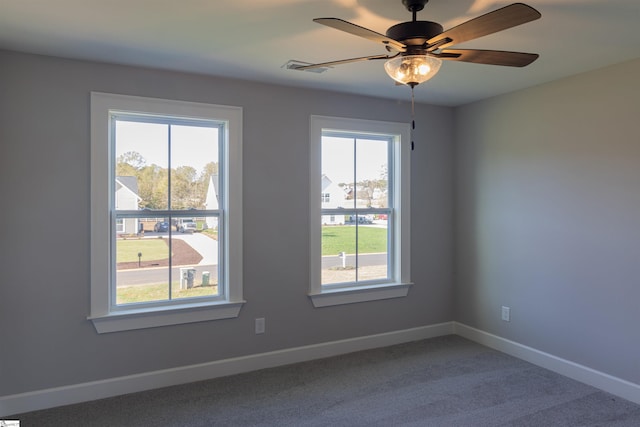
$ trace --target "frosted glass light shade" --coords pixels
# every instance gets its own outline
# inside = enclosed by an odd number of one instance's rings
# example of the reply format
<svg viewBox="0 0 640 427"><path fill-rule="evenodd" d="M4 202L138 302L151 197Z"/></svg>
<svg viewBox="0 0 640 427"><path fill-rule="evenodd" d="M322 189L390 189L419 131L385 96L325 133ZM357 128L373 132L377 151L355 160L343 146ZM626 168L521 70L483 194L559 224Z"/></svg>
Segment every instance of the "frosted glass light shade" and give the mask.
<svg viewBox="0 0 640 427"><path fill-rule="evenodd" d="M407 55L393 58L385 62L384 66L387 73L391 78L403 84L414 86L428 80L434 76L440 68L442 61L438 58L428 55Z"/></svg>

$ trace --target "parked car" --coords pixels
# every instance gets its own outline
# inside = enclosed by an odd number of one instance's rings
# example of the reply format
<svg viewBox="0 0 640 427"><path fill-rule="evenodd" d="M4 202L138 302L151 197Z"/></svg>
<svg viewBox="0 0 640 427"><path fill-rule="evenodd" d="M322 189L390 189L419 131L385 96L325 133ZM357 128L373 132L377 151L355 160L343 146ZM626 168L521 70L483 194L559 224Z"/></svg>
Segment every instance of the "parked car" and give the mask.
<svg viewBox="0 0 640 427"><path fill-rule="evenodd" d="M373 222L373 220L371 216L367 215L368 216L359 216L358 219L359 223L362 224L372 224Z"/></svg>
<svg viewBox="0 0 640 427"><path fill-rule="evenodd" d="M373 222L373 217L370 215L361 215L357 216L355 215L350 215L347 221L346 222L350 224L354 224L356 221L356 217L359 224L372 224Z"/></svg>
<svg viewBox="0 0 640 427"><path fill-rule="evenodd" d="M167 222L157 222L154 226L154 231L157 232L165 232L169 231L169 223Z"/></svg>
<svg viewBox="0 0 640 427"><path fill-rule="evenodd" d="M190 219L185 219L181 221L180 222L178 228L178 232L185 233L189 232L191 233L196 231L197 227L197 226L196 222Z"/></svg>

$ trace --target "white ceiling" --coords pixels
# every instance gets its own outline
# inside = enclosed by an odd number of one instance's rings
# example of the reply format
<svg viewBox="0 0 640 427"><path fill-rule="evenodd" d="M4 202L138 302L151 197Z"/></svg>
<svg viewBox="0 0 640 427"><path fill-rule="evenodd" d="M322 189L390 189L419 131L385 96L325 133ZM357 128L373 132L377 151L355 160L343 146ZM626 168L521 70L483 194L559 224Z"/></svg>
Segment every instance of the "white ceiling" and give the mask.
<svg viewBox="0 0 640 427"><path fill-rule="evenodd" d="M383 61L344 64L321 74L286 69L282 67L290 59L313 63L386 53L382 45L314 23L312 19L318 17L341 18L381 33L395 23L411 20L411 15L398 0L76 0L0 0L0 48L72 58L94 60L200 73L281 84L325 89L405 100L411 96L408 87L394 85L383 69ZM416 101L441 105L459 105L640 57L640 0L528 0L527 4L542 12L542 19L456 46L539 53L541 58L526 68L501 67L446 61L437 76L415 89ZM439 22L445 29L514 2L494 0L431 0L417 18Z"/></svg>

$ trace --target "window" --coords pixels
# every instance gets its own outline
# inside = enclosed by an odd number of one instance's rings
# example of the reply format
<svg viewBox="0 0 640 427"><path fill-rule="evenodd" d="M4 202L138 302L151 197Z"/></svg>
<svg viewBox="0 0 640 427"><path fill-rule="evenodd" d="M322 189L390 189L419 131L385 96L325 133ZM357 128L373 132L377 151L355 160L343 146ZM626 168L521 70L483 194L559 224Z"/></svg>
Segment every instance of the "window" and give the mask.
<svg viewBox="0 0 640 427"><path fill-rule="evenodd" d="M236 317L242 307L242 224L241 145L242 113L241 108L98 93L91 93L91 177L91 319L99 333Z"/></svg>
<svg viewBox="0 0 640 427"><path fill-rule="evenodd" d="M122 218L117 218L116 221L116 232L119 233L123 233L125 232L124 225L124 219Z"/></svg>
<svg viewBox="0 0 640 427"><path fill-rule="evenodd" d="M409 126L405 124L312 116L311 121L311 187L310 191L311 211L311 276L310 295L316 307L406 296L410 285L409 250L410 246L409 165Z"/></svg>

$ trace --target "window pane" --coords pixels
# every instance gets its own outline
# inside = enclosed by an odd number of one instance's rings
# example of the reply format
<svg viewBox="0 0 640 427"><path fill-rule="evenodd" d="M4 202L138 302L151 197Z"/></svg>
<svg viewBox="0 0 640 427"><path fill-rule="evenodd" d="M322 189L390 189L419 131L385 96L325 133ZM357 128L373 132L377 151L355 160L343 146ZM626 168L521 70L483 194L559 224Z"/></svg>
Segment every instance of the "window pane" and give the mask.
<svg viewBox="0 0 640 427"><path fill-rule="evenodd" d="M218 295L219 273L219 253L217 217L187 218L179 217L177 221L181 232L177 232L171 224L174 220L167 218L118 218L124 225L141 231L135 234L118 234L116 240L116 304L123 304L162 301L184 298ZM171 279L171 293L168 287Z"/></svg>
<svg viewBox="0 0 640 427"><path fill-rule="evenodd" d="M351 138L333 137L322 137L322 159L321 163L322 173L321 181L322 209L343 208L353 208L355 202L353 198L354 180L354 140Z"/></svg>
<svg viewBox="0 0 640 427"><path fill-rule="evenodd" d="M356 207L361 208L384 208L388 207L388 164L389 140L376 140L358 139L356 142Z"/></svg>
<svg viewBox="0 0 640 427"><path fill-rule="evenodd" d="M171 209L217 209L218 185L218 161L219 157L218 148L218 128L193 126L173 125L171 129Z"/></svg>
<svg viewBox="0 0 640 427"><path fill-rule="evenodd" d="M358 281L379 280L388 278L388 220L386 215L358 215L358 272L357 277Z"/></svg>
<svg viewBox="0 0 640 427"><path fill-rule="evenodd" d="M130 237L123 236L116 239L116 304L123 304L166 300L169 299L169 239L164 237L158 238L157 236L151 237L141 235ZM140 224L139 219L125 218L125 223L130 221Z"/></svg>
<svg viewBox="0 0 640 427"><path fill-rule="evenodd" d="M356 227L353 225L322 225L322 274L321 283L324 285L330 284L356 281Z"/></svg>
<svg viewBox="0 0 640 427"><path fill-rule="evenodd" d="M139 208L160 209L168 209L168 126L164 124L131 122L122 120L115 120L115 152L116 158L115 171L116 179L115 188L115 205L117 210L135 210Z"/></svg>

